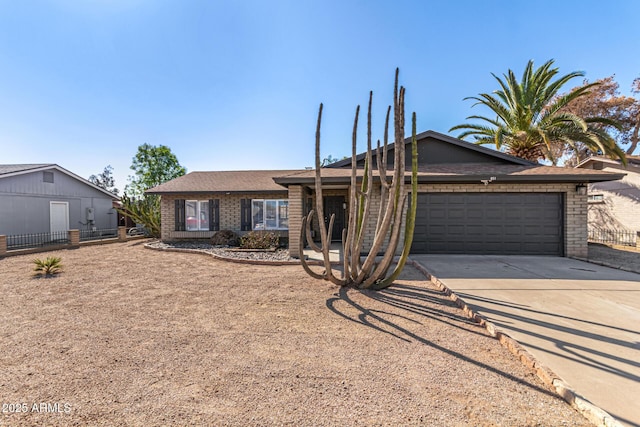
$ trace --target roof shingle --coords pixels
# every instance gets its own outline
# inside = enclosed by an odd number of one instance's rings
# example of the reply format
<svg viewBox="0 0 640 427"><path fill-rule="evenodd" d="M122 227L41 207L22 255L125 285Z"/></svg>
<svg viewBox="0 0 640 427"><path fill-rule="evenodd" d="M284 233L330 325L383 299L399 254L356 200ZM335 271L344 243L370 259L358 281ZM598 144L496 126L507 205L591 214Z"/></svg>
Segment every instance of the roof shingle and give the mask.
<svg viewBox="0 0 640 427"><path fill-rule="evenodd" d="M287 192L286 188L276 183L272 178L276 176L288 176L302 171L298 170L259 170L257 171L195 171L155 187L146 191L150 194L186 193L261 192Z"/></svg>
<svg viewBox="0 0 640 427"><path fill-rule="evenodd" d="M55 164L2 164L0 167L0 175L12 173L21 172L27 171L32 169L36 169L49 166L55 166Z"/></svg>

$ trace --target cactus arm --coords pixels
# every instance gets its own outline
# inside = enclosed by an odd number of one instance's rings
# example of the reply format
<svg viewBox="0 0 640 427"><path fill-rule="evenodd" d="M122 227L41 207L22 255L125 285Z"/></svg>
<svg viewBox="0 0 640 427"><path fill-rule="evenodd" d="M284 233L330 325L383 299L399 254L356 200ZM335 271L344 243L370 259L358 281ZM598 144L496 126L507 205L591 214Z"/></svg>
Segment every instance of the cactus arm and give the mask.
<svg viewBox="0 0 640 427"><path fill-rule="evenodd" d="M359 104L356 109L352 134L352 152L351 171L349 192L349 218L347 228L347 234L345 246L345 258L350 264L348 279L352 281L357 273L357 264L354 263L354 243L356 236L358 206L357 183L357 130L360 107Z"/></svg>
<svg viewBox="0 0 640 427"><path fill-rule="evenodd" d="M399 276L408 258L411 248L413 240L417 210L418 180L418 157L416 131L416 115L414 111L412 118L412 156L411 201L406 219L405 232L405 237L403 250L399 260L392 274L376 284L373 288L377 290L383 289L391 285Z"/></svg>
<svg viewBox="0 0 640 427"><path fill-rule="evenodd" d="M389 192L389 196L384 217L376 234L368 255L363 264L362 269L355 282L362 284L366 277L365 271L370 271L375 262L375 257L382 247L390 230L394 230L399 226L397 218L399 218L397 210L403 195L404 187L404 130L403 126L404 120L404 88L401 87L398 92L398 75L399 71L397 68L394 87L394 128L396 140L394 152L394 172ZM395 244L397 247L397 240L390 239L386 251L396 251L391 245ZM379 265L374 271L374 276L380 269Z"/></svg>
<svg viewBox="0 0 640 427"><path fill-rule="evenodd" d="M330 245L325 245L322 249L323 257L325 264L326 269L325 274L326 279L339 286L344 286L349 283L345 278L341 279L334 276L333 273L330 262ZM334 226L335 214L332 214L329 221L328 230L328 234L330 237Z"/></svg>
<svg viewBox="0 0 640 427"><path fill-rule="evenodd" d="M304 270L312 277L316 279L326 279L325 275L314 272L310 267L307 262L304 256L304 236L305 238L304 231L305 227L307 224L307 218L303 216L302 223L302 228L300 237L299 248L300 254L302 255L300 258L301 264Z"/></svg>
<svg viewBox="0 0 640 427"><path fill-rule="evenodd" d="M324 215L322 189L320 151L320 138L321 122L323 109L323 105L321 102L319 109L316 133L315 156L315 179L316 201L316 209L318 213L318 219L321 242L321 246L323 249L323 255L324 255L324 250L330 243L327 233L326 226L323 221ZM323 260L327 275L330 275L331 267L330 260L328 256L323 256L324 260Z"/></svg>
<svg viewBox="0 0 640 427"><path fill-rule="evenodd" d="M377 282L384 278L384 274L389 268L395 255L395 249L391 250L390 246L392 246L394 241L396 245L399 239L400 231L400 227L397 226L391 229L390 243L385 251L381 261L377 265L371 274L363 280L363 282L358 286L362 289L367 289L372 287ZM407 197L403 197L400 201L398 207L401 211L403 209L404 203Z"/></svg>
<svg viewBox="0 0 640 427"><path fill-rule="evenodd" d="M312 234L311 231L311 226L313 218L315 211L311 210L307 216L306 219L306 227L302 228L305 230L306 234L306 240L310 247L310 248L316 252L320 253L322 252L322 248L316 244L313 240Z"/></svg>
<svg viewBox="0 0 640 427"><path fill-rule="evenodd" d="M365 168L362 183L362 194L359 207L357 229L357 240L352 255L352 266L356 272L361 265L360 256L363 247L366 229L371 209L371 198L373 186L373 166L371 142L372 114L372 101L373 93L371 90L369 98L367 117L367 148L365 160Z"/></svg>

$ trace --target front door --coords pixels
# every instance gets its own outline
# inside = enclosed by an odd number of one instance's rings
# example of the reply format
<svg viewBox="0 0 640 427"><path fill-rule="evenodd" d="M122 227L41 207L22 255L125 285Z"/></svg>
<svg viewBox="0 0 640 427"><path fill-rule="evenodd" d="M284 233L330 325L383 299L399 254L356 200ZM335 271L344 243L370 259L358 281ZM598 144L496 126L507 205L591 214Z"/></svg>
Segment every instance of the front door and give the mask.
<svg viewBox="0 0 640 427"><path fill-rule="evenodd" d="M345 227L345 196L325 196L323 205L325 226L328 227L331 214L335 214L334 226L330 237L332 241L341 241L342 237L342 231Z"/></svg>
<svg viewBox="0 0 640 427"><path fill-rule="evenodd" d="M50 230L53 239L65 238L61 236L62 232L67 232L69 229L69 211L68 202L60 202L50 201Z"/></svg>

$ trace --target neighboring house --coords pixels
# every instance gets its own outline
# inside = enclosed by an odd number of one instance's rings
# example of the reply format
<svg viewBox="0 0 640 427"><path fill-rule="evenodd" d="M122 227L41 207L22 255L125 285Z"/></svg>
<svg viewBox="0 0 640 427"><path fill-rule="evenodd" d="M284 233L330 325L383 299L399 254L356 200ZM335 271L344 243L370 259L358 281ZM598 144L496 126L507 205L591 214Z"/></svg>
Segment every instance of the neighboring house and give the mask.
<svg viewBox="0 0 640 427"><path fill-rule="evenodd" d="M432 131L418 134L419 179L418 211L412 251L416 253L507 254L524 254L587 257L587 197L581 190L586 184L621 179L623 174L591 170L571 169L539 165ZM162 195L162 240L207 238L217 230L230 229L241 234L250 230L272 230L288 238L290 254L298 258L301 219L314 205L314 170L296 170L193 172L151 189L147 193ZM322 168L323 201L326 220L332 213L336 214L333 240L338 240L348 217L351 159L346 159ZM372 211L376 213L380 200L380 182L376 169L374 176L375 189L372 199ZM371 244L374 224L368 224L365 245ZM364 154L357 156L359 176L363 174ZM394 145L390 144L388 159L393 162ZM407 183L411 176L409 169L406 174Z"/></svg>
<svg viewBox="0 0 640 427"><path fill-rule="evenodd" d="M593 183L589 185L588 214L589 227L602 229L640 231L640 156L627 156L627 167L623 165L621 161L599 156L593 156L581 162L576 167L581 169L602 171L626 174L622 179L613 181Z"/></svg>
<svg viewBox="0 0 640 427"><path fill-rule="evenodd" d="M72 229L86 230L99 229L112 229L117 227L117 215L112 202L118 198L105 190L55 164L15 164L13 165L0 165L0 235L15 235L64 231Z"/></svg>

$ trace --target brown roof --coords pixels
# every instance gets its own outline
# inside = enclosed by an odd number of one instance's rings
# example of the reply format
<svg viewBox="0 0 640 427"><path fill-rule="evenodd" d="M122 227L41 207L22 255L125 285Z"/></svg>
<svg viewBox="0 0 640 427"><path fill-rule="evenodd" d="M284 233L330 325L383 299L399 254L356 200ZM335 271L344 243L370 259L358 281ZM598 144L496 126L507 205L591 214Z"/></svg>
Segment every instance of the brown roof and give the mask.
<svg viewBox="0 0 640 427"><path fill-rule="evenodd" d="M608 158L603 156L591 156L579 163L575 168L581 168L593 162L601 162L613 165L617 165L623 167L621 160ZM640 167L640 155L626 155L627 165L634 167Z"/></svg>
<svg viewBox="0 0 640 427"><path fill-rule="evenodd" d="M183 176L147 190L147 193L154 194L183 193L200 193L277 192L286 192L287 190L273 180L273 176L287 176L301 171L299 170L259 170L257 171L212 171L208 172L198 171L189 173Z"/></svg>
<svg viewBox="0 0 640 427"><path fill-rule="evenodd" d="M477 163L464 163L462 164L443 164L422 166L419 170L419 182L424 183L465 182L477 182L495 177L497 182L599 182L620 179L625 175L597 170L536 165L497 164ZM149 194L192 193L239 193L262 192L286 192L286 186L293 184L313 185L315 177L315 170L262 170L258 171L227 171L193 172L148 190ZM322 168L322 179L325 184L350 183L351 168ZM363 177L364 169L358 169L357 173L359 177ZM407 170L404 175L409 179L411 171ZM391 178L393 171L388 171L387 176ZM378 171L374 169L374 176L378 178Z"/></svg>
<svg viewBox="0 0 640 427"><path fill-rule="evenodd" d="M550 166L532 165L498 164L474 163L464 163L462 164L445 164L424 166L419 168L419 181L424 183L431 182L474 182L495 177L497 181L508 182L596 182L620 179L625 175L601 171L584 169L576 169ZM295 174L281 175L274 178L276 182L283 185L296 184L308 184L313 183L315 176L315 170L305 170ZM351 174L351 168L323 168L322 173L322 181L328 183L345 183L349 181ZM364 174L363 169L358 169L357 173L360 178ZM394 171L388 171L386 176L390 179ZM405 176L410 177L412 171L406 170ZM378 171L374 170L374 177L378 176Z"/></svg>

